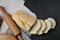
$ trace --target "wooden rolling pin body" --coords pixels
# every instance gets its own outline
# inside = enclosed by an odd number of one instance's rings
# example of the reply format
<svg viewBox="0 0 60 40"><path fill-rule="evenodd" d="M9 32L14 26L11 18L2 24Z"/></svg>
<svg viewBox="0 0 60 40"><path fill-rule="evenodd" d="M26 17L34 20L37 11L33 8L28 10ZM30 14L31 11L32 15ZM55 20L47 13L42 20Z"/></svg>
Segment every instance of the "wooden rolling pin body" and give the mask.
<svg viewBox="0 0 60 40"><path fill-rule="evenodd" d="M3 15L3 17L2 17L8 25L15 37L16 36L19 38L17 39L22 40L21 36L17 34L21 33L20 32L19 28L17 26L14 22L11 16L6 12L2 6L0 6L0 9ZM17 36L17 35L18 35L19 36Z"/></svg>

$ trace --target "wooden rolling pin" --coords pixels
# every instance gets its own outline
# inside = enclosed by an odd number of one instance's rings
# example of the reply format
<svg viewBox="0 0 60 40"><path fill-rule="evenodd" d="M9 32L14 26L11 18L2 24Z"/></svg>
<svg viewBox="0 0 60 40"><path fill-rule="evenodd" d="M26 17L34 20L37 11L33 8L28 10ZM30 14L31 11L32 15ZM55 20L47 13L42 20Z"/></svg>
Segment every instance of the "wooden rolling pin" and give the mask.
<svg viewBox="0 0 60 40"><path fill-rule="evenodd" d="M12 18L5 10L1 5L0 8L0 9L3 15L2 17L5 21L11 30L14 35L15 36L19 39L17 40L23 40L21 36L22 35L19 35L21 32L17 26L14 22Z"/></svg>

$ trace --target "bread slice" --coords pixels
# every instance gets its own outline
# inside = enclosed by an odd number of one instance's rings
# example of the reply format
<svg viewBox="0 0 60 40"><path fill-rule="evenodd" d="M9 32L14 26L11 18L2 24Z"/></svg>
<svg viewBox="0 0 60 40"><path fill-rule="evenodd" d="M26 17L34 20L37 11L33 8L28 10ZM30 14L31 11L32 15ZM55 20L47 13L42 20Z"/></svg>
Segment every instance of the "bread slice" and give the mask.
<svg viewBox="0 0 60 40"><path fill-rule="evenodd" d="M41 28L38 32L38 35L44 34L43 33L46 28L46 25L44 21L41 19L40 20L41 24L42 24Z"/></svg>
<svg viewBox="0 0 60 40"><path fill-rule="evenodd" d="M52 27L52 29L54 29L56 25L56 21L52 18L48 18L47 21L48 19L51 23Z"/></svg>
<svg viewBox="0 0 60 40"><path fill-rule="evenodd" d="M31 30L30 33L33 34L37 34L37 32L41 27L41 23L39 19L38 18L35 24Z"/></svg>
<svg viewBox="0 0 60 40"><path fill-rule="evenodd" d="M48 20L44 20L46 24L46 28L47 27L44 32L44 33L48 33L48 32L51 28L51 22Z"/></svg>
<svg viewBox="0 0 60 40"><path fill-rule="evenodd" d="M0 40L16 40L16 38L10 35L2 33L0 33Z"/></svg>
<svg viewBox="0 0 60 40"><path fill-rule="evenodd" d="M19 27L26 31L29 31L31 28L34 23L35 25L36 19L35 17L28 14L24 12L20 11L16 11L12 16L13 20L16 22Z"/></svg>

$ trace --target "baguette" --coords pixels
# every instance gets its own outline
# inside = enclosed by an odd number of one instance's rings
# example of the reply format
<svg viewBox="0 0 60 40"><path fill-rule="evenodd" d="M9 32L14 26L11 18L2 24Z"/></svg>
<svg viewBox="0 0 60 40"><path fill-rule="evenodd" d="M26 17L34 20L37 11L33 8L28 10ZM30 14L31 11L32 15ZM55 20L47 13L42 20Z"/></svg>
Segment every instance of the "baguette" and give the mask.
<svg viewBox="0 0 60 40"><path fill-rule="evenodd" d="M46 25L44 21L41 19L40 20L42 25L40 30L38 31L38 35L42 35L45 29L46 29Z"/></svg>
<svg viewBox="0 0 60 40"><path fill-rule="evenodd" d="M52 27L52 29L54 29L56 25L56 21L52 18L48 18L47 21L48 19L51 23Z"/></svg>
<svg viewBox="0 0 60 40"><path fill-rule="evenodd" d="M44 32L44 33L48 33L48 32L51 28L51 22L48 20L44 20L46 24L46 28L47 27Z"/></svg>
<svg viewBox="0 0 60 40"><path fill-rule="evenodd" d="M41 23L39 19L38 18L35 24L31 30L30 33L33 34L37 34L38 30L41 28Z"/></svg>

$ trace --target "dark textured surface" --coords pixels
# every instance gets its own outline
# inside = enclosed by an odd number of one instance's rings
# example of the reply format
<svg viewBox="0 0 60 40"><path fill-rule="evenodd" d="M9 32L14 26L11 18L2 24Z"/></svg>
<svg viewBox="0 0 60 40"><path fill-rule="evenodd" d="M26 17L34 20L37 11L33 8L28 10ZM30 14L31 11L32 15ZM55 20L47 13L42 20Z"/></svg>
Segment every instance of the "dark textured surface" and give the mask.
<svg viewBox="0 0 60 40"><path fill-rule="evenodd" d="M38 18L42 18L45 19L49 17L52 17L56 20L57 24L56 28L54 30L50 30L48 34L40 35L42 36L33 35L31 36L32 40L60 40L60 1L54 0L24 0L26 1L25 4L28 8L38 16Z"/></svg>

